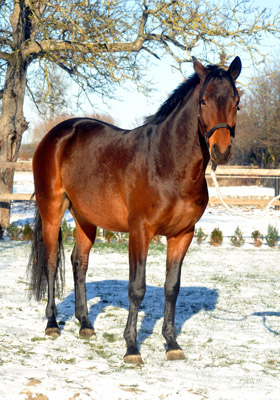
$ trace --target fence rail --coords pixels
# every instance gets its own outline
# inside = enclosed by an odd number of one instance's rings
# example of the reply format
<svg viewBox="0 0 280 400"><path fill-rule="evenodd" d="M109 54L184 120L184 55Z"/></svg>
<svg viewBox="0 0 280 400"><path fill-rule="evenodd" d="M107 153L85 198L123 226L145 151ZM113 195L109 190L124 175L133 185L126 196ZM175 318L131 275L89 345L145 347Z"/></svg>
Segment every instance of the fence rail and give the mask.
<svg viewBox="0 0 280 400"><path fill-rule="evenodd" d="M279 189L280 169L262 169L251 167L251 168L227 166L219 166L216 171L217 178L273 178L275 183L274 185L275 189L275 196L279 195ZM266 205L273 197L262 199L246 198L232 198L224 200L229 204L243 206L249 205L260 206ZM32 163L29 161L20 161L18 162L0 162L0 169L5 169L9 168L18 171L26 171L24 172L32 171ZM35 200L35 196L32 197L32 193L2 193L0 196L0 201L4 202L7 201L26 201ZM210 204L221 204L220 200L215 197L211 197L209 201ZM210 179L210 168L208 167L206 171L206 177Z"/></svg>
<svg viewBox="0 0 280 400"><path fill-rule="evenodd" d="M13 169L19 171L32 171L32 162L30 161L20 161L16 162L0 162L0 169Z"/></svg>
<svg viewBox="0 0 280 400"><path fill-rule="evenodd" d="M246 168L238 166L219 166L216 171L216 175L219 177L225 177L230 178L228 177L258 178L262 177L264 178L268 177L275 178L280 178L280 169L263 169L251 167L252 168ZM206 176L210 175L211 170L210 167L207 167L206 172Z"/></svg>

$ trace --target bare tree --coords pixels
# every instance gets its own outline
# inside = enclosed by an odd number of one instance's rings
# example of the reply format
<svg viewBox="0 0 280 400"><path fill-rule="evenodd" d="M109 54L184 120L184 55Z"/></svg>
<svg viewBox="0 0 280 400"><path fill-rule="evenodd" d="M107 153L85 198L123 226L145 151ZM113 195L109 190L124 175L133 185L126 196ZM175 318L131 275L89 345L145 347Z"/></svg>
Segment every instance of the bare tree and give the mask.
<svg viewBox="0 0 280 400"><path fill-rule="evenodd" d="M279 63L272 68L267 66L265 70L266 76L257 78L242 100L242 111L238 123L236 139L232 161L242 164L253 164L263 168L280 168L280 80Z"/></svg>
<svg viewBox="0 0 280 400"><path fill-rule="evenodd" d="M31 99L35 104L38 112L42 121L54 120L58 115L63 114L67 114L69 100L67 97L68 86L69 82L65 78L63 71L59 68L53 63L49 67L48 73L42 76L43 79L36 79L32 87L33 91L29 91Z"/></svg>
<svg viewBox="0 0 280 400"><path fill-rule="evenodd" d="M253 9L251 0L234 0L209 1L201 0L143 0L134 2L126 0L52 0L0 0L0 85L1 110L0 121L0 161L16 161L23 133L27 128L28 124L24 117L23 106L26 89L32 91L32 76L40 77L40 71L48 75L48 66L53 63L65 71L83 90L87 89L106 96L112 96L112 87L127 78L139 83L144 74L148 54L158 57L167 52L174 58L179 68L183 62L190 61L190 54L199 46L201 59L211 58L211 54L221 53L221 59L225 64L225 54L229 57L239 49L247 50L253 58L263 33L279 34L279 13L273 16L266 10ZM12 191L13 174L11 170L0 169L0 192ZM9 224L9 203L0 203L0 224L4 227Z"/></svg>

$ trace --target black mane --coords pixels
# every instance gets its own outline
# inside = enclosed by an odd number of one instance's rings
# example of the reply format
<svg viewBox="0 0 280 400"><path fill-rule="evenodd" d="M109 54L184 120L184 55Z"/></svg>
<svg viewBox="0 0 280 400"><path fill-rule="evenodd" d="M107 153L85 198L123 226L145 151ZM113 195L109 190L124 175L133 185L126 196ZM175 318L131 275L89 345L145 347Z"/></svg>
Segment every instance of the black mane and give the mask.
<svg viewBox="0 0 280 400"><path fill-rule="evenodd" d="M178 107L185 103L186 99L192 94L193 90L199 83L200 79L196 73L194 73L184 82L176 88L170 96L161 106L156 113L146 118L145 121L146 124L157 124L161 123ZM207 77L216 77L221 76L229 78L229 74L225 70L220 68L216 65L208 65L206 68L211 72Z"/></svg>

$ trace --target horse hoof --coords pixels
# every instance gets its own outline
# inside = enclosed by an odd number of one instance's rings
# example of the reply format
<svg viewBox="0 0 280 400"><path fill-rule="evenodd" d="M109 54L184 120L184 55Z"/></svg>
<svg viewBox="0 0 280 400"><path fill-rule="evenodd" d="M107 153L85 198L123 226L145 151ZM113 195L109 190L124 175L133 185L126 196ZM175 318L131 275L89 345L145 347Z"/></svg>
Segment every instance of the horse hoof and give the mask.
<svg viewBox="0 0 280 400"><path fill-rule="evenodd" d="M81 337L85 338L89 338L93 336L96 336L94 329L84 328L85 329L80 329L79 334Z"/></svg>
<svg viewBox="0 0 280 400"><path fill-rule="evenodd" d="M166 359L169 360L184 360L185 358L185 356L182 350L178 349L176 350L171 350L166 353Z"/></svg>
<svg viewBox="0 0 280 400"><path fill-rule="evenodd" d="M56 338L60 336L60 333L59 328L55 327L49 327L51 328L46 328L45 333L46 335Z"/></svg>
<svg viewBox="0 0 280 400"><path fill-rule="evenodd" d="M136 365L143 365L144 363L140 354L131 354L133 355L128 355L124 356L124 362L127 363L133 364Z"/></svg>

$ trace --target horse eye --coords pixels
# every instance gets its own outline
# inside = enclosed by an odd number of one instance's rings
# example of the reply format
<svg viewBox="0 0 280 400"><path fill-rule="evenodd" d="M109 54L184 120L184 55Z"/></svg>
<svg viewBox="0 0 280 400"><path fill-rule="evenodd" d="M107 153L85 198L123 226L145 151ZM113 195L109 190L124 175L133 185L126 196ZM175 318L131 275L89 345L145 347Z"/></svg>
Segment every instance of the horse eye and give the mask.
<svg viewBox="0 0 280 400"><path fill-rule="evenodd" d="M201 99L200 103L202 104L200 105L206 105L206 103L204 99Z"/></svg>

